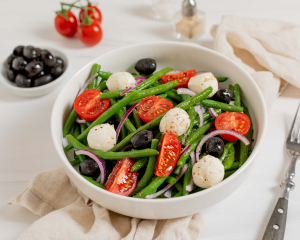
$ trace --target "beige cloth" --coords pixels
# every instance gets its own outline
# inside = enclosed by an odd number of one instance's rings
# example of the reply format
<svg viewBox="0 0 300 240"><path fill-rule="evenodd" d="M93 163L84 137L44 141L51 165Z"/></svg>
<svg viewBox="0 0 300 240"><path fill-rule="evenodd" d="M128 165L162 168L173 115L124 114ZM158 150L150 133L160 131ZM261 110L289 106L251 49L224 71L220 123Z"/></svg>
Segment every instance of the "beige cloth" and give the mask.
<svg viewBox="0 0 300 240"><path fill-rule="evenodd" d="M243 67L253 78L261 90L265 99L268 108L269 110L277 97L287 85L289 83L300 88L300 27L289 23L272 20L262 20L246 18L235 16L226 16L222 18L221 23L212 27L211 34L215 38L214 45L215 50L228 57Z"/></svg>
<svg viewBox="0 0 300 240"><path fill-rule="evenodd" d="M72 184L62 168L42 173L35 176L29 183L25 191L9 200L9 204L14 204L24 206L35 214L43 217L37 221L28 228L25 232L20 235L19 240L103 240L116 240L120 239L125 240L150 240L154 239L161 240L175 240L179 239L190 240L195 240L198 238L203 221L201 214L195 214L191 216L168 220L145 220L123 216L108 210L93 202L77 190Z"/></svg>

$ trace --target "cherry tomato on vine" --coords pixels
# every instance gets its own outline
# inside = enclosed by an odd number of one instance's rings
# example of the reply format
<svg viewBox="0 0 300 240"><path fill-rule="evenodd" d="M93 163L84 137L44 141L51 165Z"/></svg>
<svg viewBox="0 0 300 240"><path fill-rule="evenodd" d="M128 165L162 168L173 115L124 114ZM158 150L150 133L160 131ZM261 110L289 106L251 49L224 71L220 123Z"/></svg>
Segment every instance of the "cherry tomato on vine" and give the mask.
<svg viewBox="0 0 300 240"><path fill-rule="evenodd" d="M95 21L94 20L91 24L87 25L82 25L77 28L77 34L79 39L87 46L93 46L99 43L102 39L102 34L103 36L102 30L99 24Z"/></svg>
<svg viewBox="0 0 300 240"><path fill-rule="evenodd" d="M98 22L99 26L102 22L102 16L101 12L97 7L90 4L85 7L93 9L95 10L88 10L88 15L92 17L91 18L95 21ZM81 9L80 13L79 14L79 19L80 23L82 23L82 19L86 18L85 17L85 13L84 9Z"/></svg>
<svg viewBox="0 0 300 240"><path fill-rule="evenodd" d="M63 11L65 12L60 11L62 12L57 12L57 14L55 18L55 27L58 32L62 35L66 37L72 37L76 34L77 28L77 19L75 15L70 11Z"/></svg>

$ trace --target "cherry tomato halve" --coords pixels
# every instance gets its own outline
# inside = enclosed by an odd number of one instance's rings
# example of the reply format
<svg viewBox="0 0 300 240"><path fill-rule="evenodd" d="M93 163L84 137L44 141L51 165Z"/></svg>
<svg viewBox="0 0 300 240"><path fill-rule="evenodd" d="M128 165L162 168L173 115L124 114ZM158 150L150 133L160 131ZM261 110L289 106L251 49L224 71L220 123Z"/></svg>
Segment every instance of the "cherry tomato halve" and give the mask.
<svg viewBox="0 0 300 240"><path fill-rule="evenodd" d="M246 114L238 112L225 112L220 114L219 114L215 120L215 126L217 130L222 129L233 130L245 136L249 130L251 122L249 118ZM224 139L230 141L234 141L239 139L235 137L227 134L221 134L220 136Z"/></svg>
<svg viewBox="0 0 300 240"><path fill-rule="evenodd" d="M64 15L60 13L57 14L55 18L55 27L58 32L62 35L66 37L72 37L76 34L77 28L77 20L75 16L72 12L69 11L65 12L65 13L67 17L67 20Z"/></svg>
<svg viewBox="0 0 300 240"><path fill-rule="evenodd" d="M87 46L93 46L99 43L102 39L102 34L103 36L102 30L99 24L95 21L88 25L80 25L82 26L78 27L77 32L78 38Z"/></svg>
<svg viewBox="0 0 300 240"><path fill-rule="evenodd" d="M88 10L87 12L90 17L91 15L91 18L97 22L98 22L99 26L102 22L102 15L100 10L95 6L91 5L88 5L85 7L90 8L95 10ZM85 14L84 9L81 9L80 14L79 12L79 17L80 23L82 23L82 19L86 18L85 17Z"/></svg>
<svg viewBox="0 0 300 240"><path fill-rule="evenodd" d="M173 134L165 133L162 139L162 140L159 153L156 164L155 175L161 177L169 175L173 170L179 159L181 151L181 146L180 142L177 137Z"/></svg>
<svg viewBox="0 0 300 240"><path fill-rule="evenodd" d="M197 74L196 73L194 69L186 71L185 71L178 73L169 74L161 76L161 79L163 83L167 83L172 81L176 81L180 84L176 87L175 86L176 90L178 88L186 88L188 87L188 83L191 77L193 77Z"/></svg>
<svg viewBox="0 0 300 240"><path fill-rule="evenodd" d="M131 169L135 162L129 158L127 156L125 159L119 160L113 169L106 182L105 186L105 190L115 193L120 195L127 196L132 193L135 188L137 181L138 171L132 172L131 173Z"/></svg>
<svg viewBox="0 0 300 240"><path fill-rule="evenodd" d="M161 97L155 96L149 96L142 99L137 106L137 113L140 118L145 122L147 123L149 122L173 108L173 104L172 102Z"/></svg>
<svg viewBox="0 0 300 240"><path fill-rule="evenodd" d="M100 99L98 95L102 92L96 89L90 89L85 91L76 98L74 104L74 109L82 119L89 121L95 120L98 117L109 108L110 104L110 103L109 99Z"/></svg>

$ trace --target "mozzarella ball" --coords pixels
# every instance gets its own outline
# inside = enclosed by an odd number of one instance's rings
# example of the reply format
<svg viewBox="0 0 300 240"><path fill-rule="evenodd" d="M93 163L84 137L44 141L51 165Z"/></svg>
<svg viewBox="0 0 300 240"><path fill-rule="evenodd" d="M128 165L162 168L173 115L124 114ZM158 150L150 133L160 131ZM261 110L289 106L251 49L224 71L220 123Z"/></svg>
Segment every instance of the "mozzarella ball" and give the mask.
<svg viewBox="0 0 300 240"><path fill-rule="evenodd" d="M135 79L130 73L121 71L123 72L117 72L112 74L108 79L106 83L107 87L110 90L108 91L124 90L136 83L136 81Z"/></svg>
<svg viewBox="0 0 300 240"><path fill-rule="evenodd" d="M192 173L193 180L196 185L202 188L208 188L213 186L219 183L223 180L225 172L224 167L220 160L210 155L207 155L202 158L193 166Z"/></svg>
<svg viewBox="0 0 300 240"><path fill-rule="evenodd" d="M208 96L208 98L212 97L218 90L218 81L214 75L210 72L206 72L195 76L191 78L188 84L188 88L193 91L197 93L197 94L201 92L207 88L211 86L213 89L213 90Z"/></svg>
<svg viewBox="0 0 300 240"><path fill-rule="evenodd" d="M116 144L116 132L113 125L107 123L105 124L97 125L90 130L87 137L88 144L90 148L107 152L108 151L112 149Z"/></svg>
<svg viewBox="0 0 300 240"><path fill-rule="evenodd" d="M171 133L177 136L179 136L186 133L187 130L190 124L190 119L188 114L183 110L179 108L173 108L166 113L162 119L159 126L160 132L165 133Z"/></svg>

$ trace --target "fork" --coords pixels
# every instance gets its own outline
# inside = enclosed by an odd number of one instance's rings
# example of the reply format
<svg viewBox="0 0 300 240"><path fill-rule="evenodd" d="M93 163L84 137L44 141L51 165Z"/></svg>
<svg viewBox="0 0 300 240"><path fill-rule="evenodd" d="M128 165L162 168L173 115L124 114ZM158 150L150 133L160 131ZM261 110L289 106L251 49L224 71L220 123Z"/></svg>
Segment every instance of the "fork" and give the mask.
<svg viewBox="0 0 300 240"><path fill-rule="evenodd" d="M288 136L286 142L286 147L287 151L291 158L291 162L287 171L285 179L281 181L280 187L284 190L283 191L280 197L277 202L265 231L264 235L262 240L284 240L284 236L287 216L289 192L294 189L295 185L292 179L294 178L295 174L296 161L300 158L300 142L299 144L300 128L293 142L292 138L294 131L294 127L297 116L299 111L300 103L299 103L292 125Z"/></svg>

